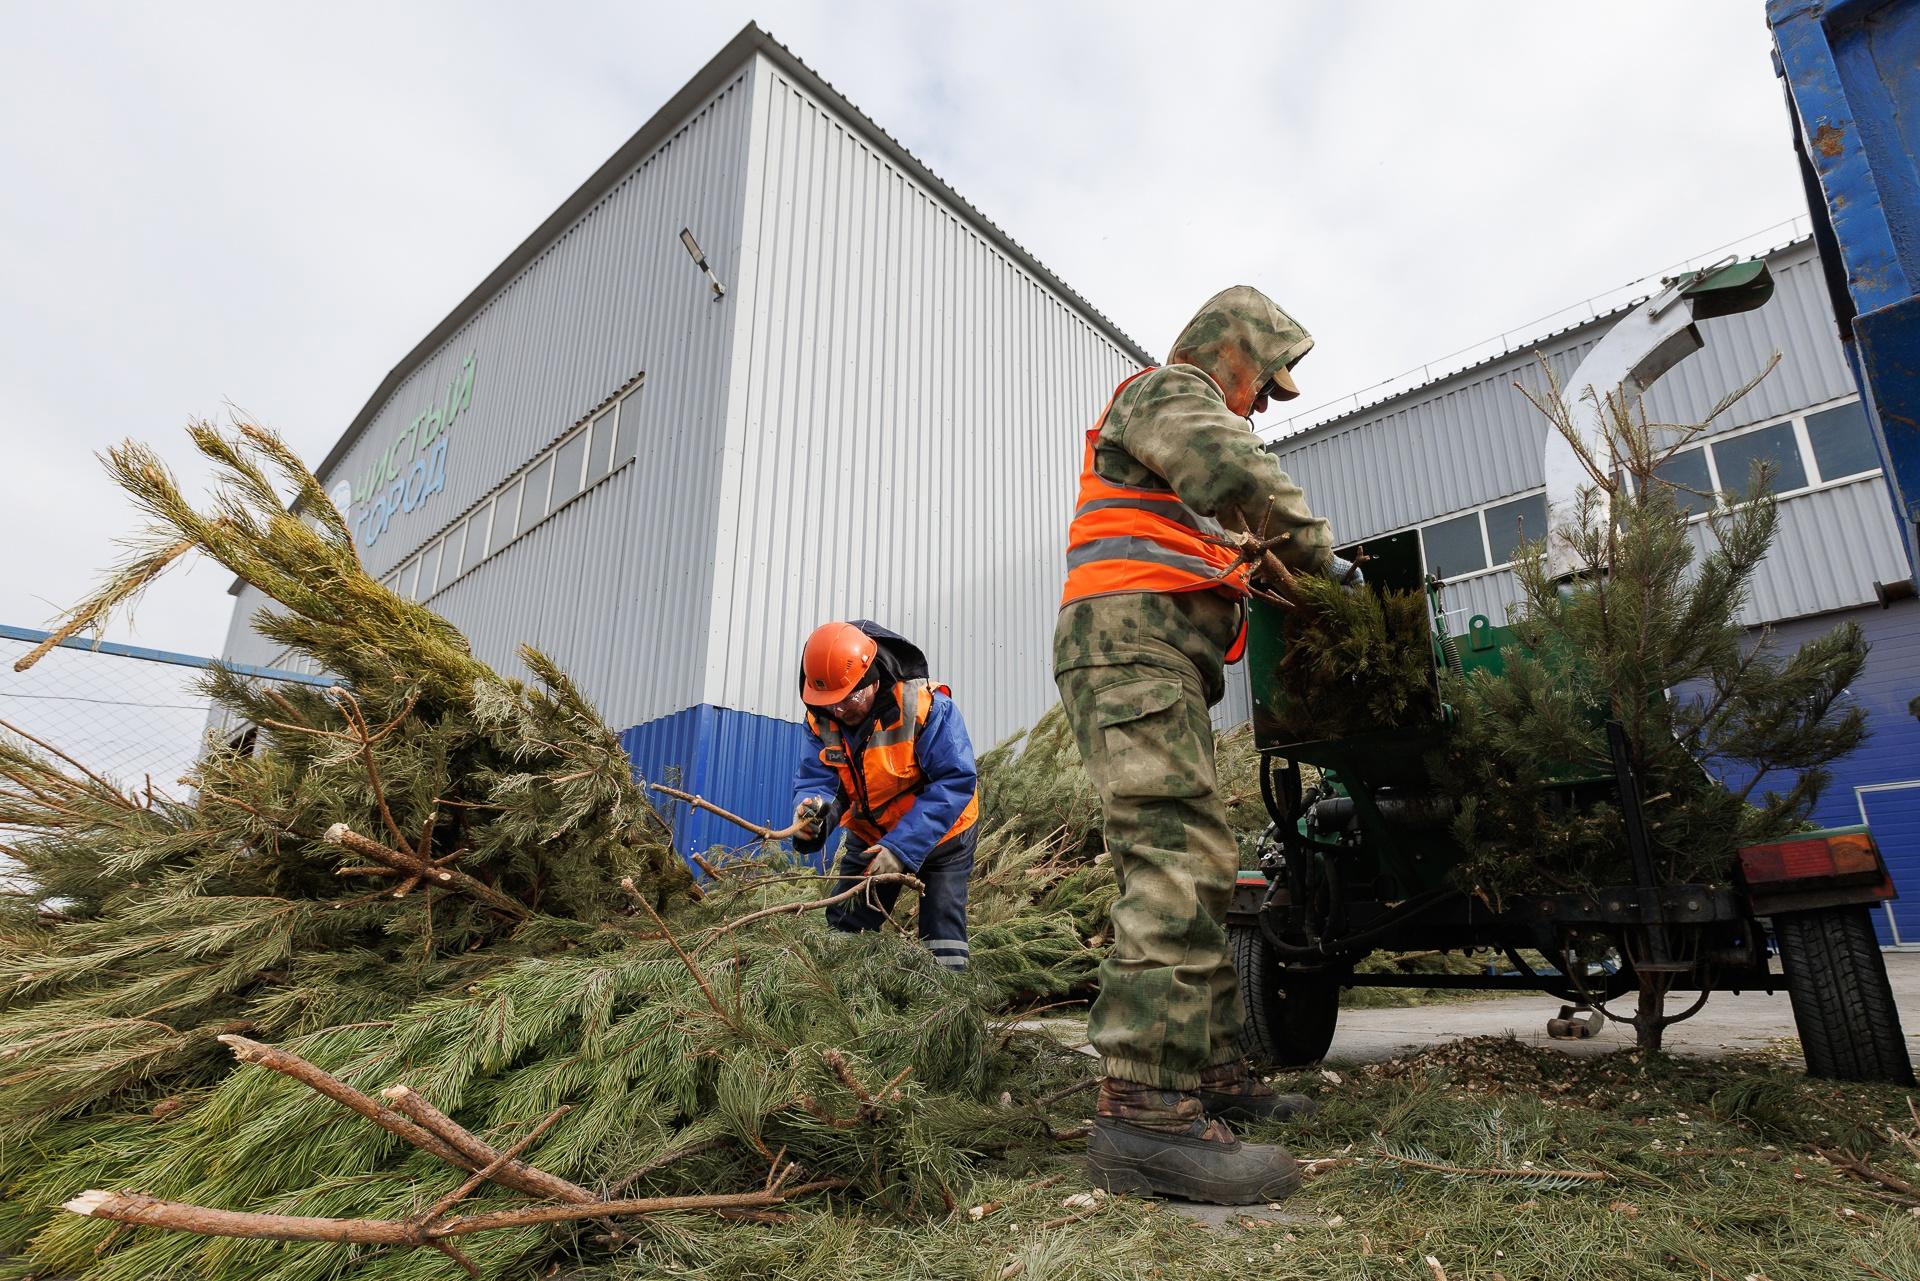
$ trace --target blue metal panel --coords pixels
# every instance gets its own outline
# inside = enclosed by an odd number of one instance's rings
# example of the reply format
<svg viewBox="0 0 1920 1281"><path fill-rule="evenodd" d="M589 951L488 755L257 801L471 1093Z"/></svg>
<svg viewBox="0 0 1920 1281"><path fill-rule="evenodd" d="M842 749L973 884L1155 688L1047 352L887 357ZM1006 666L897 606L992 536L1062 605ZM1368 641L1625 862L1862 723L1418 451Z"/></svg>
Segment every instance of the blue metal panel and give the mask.
<svg viewBox="0 0 1920 1281"><path fill-rule="evenodd" d="M1810 817L1818 826L1831 827L1867 822L1886 856L1900 894L1891 913L1874 913L1883 942L1920 943L1920 811L1920 722L1907 708L1920 689L1920 602L1906 601L1885 610L1873 607L1779 623L1770 628L1775 649L1783 654L1849 620L1863 627L1870 649L1866 668L1848 690L1853 702L1866 713L1870 735L1861 748L1832 767L1833 779ZM1782 789L1791 781L1784 776L1764 778L1753 794ZM1725 780L1736 789L1745 785L1746 775ZM1898 940L1889 932L1889 924L1898 925Z"/></svg>
<svg viewBox="0 0 1920 1281"><path fill-rule="evenodd" d="M633 762L636 776L644 781L664 783L695 794L741 816L774 827L785 826L791 815L792 780L805 732L801 724L709 705L700 705L630 728L619 736ZM685 855L719 846L730 849L755 843L751 834L725 821L656 795L655 802L672 820L675 847Z"/></svg>
<svg viewBox="0 0 1920 1281"><path fill-rule="evenodd" d="M1862 812L1885 859L1897 887L1904 887L1905 895L1892 904L1891 913L1875 913L1876 926L1883 944L1920 942L1920 778L1908 786L1864 790L1859 794Z"/></svg>
<svg viewBox="0 0 1920 1281"><path fill-rule="evenodd" d="M97 641L71 637L57 643L60 647L165 663L199 669L209 669L217 665L237 675L324 687L336 684L332 677L215 659L101 640ZM50 632L0 623L0 638L18 640L38 645L50 638Z"/></svg>
<svg viewBox="0 0 1920 1281"><path fill-rule="evenodd" d="M1816 227L1843 335L1857 340L1855 371L1873 415L1897 514L1901 517L1910 573L1920 569L1920 354L1920 300L1914 292L1920 273L1920 59L1920 3L1915 0L1769 0L1768 17L1800 130L1800 142Z"/></svg>

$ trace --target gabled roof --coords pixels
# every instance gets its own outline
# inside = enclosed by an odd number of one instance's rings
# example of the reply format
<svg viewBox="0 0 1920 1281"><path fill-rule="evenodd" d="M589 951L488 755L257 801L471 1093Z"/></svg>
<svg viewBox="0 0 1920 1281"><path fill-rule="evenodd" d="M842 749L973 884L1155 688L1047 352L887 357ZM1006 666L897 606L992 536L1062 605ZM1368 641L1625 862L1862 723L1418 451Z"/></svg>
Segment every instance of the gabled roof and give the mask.
<svg viewBox="0 0 1920 1281"><path fill-rule="evenodd" d="M463 299L385 377L315 471L323 476L339 463L399 385L526 266L679 127L690 114L756 54L764 56L845 119L866 142L949 205L980 234L1080 312L1092 324L1144 366L1156 363L1150 354L917 159L907 149L768 33L751 21Z"/></svg>

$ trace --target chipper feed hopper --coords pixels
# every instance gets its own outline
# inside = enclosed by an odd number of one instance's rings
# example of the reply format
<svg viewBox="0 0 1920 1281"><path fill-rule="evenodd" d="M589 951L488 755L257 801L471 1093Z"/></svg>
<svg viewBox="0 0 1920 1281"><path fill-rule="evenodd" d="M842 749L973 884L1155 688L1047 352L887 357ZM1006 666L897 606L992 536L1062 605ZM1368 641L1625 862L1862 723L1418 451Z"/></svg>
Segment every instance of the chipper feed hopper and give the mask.
<svg viewBox="0 0 1920 1281"><path fill-rule="evenodd" d="M1866 828L1810 832L1742 851L1717 884L1662 884L1647 842L1640 788L1618 725L1609 725L1612 769L1555 781L1567 805L1613 804L1620 811L1634 881L1572 893L1478 895L1453 876L1465 854L1453 832L1457 801L1433 780L1429 763L1451 733L1452 713L1439 699L1441 670L1501 669L1516 641L1507 629L1480 615L1456 635L1446 622L1439 583L1424 576L1415 532L1368 541L1366 575L1377 586L1426 593L1434 714L1422 723L1316 740L1288 730L1287 695L1276 675L1285 643L1280 613L1256 601L1249 650L1263 797L1272 819L1259 870L1241 874L1228 924L1256 1056L1285 1067L1323 1058L1333 1038L1342 988L1364 985L1538 990L1569 1003L1548 1029L1555 1035L1585 1035L1605 1016L1656 1028L1689 1016L1715 991L1788 990L1811 1073L1832 1078L1913 1083L1909 1058L1867 911L1893 893L1890 878ZM1616 323L1567 382L1567 410L1601 459L1608 455L1605 420L1577 394L1588 387L1642 391L1702 344L1697 321L1759 307L1773 290L1763 261L1684 276ZM1355 973L1369 954L1488 949L1505 960L1473 974ZM1571 445L1553 431L1545 460L1550 525L1567 518L1587 477ZM1549 568L1576 590L1585 569L1564 545L1549 550Z"/></svg>

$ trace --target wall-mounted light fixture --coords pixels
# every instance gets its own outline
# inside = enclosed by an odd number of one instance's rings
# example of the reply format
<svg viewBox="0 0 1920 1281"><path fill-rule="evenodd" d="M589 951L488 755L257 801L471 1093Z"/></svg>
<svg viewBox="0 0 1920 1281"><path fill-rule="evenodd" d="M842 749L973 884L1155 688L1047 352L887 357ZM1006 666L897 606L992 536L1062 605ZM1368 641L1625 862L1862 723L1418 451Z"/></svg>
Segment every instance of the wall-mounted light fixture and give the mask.
<svg viewBox="0 0 1920 1281"><path fill-rule="evenodd" d="M684 227L680 233L681 241L699 270L704 272L711 284L715 302L725 296L725 288L713 273L704 254L690 229Z"/></svg>

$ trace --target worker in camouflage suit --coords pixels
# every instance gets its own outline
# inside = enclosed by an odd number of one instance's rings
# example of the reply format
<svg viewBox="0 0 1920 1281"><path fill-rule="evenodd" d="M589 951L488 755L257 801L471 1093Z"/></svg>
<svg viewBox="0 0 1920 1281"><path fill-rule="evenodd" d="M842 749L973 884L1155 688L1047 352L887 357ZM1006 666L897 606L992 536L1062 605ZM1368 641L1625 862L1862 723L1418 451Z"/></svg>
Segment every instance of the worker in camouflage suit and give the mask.
<svg viewBox="0 0 1920 1281"><path fill-rule="evenodd" d="M1295 1190L1300 1176L1284 1147L1241 1144L1223 1122L1272 1120L1305 1111L1307 1099L1274 1094L1244 1060L1243 1008L1223 926L1239 858L1216 782L1209 708L1224 695L1224 666L1241 655L1253 566L1231 546L1235 535L1287 536L1273 551L1289 570L1344 574L1351 568L1333 556L1328 528L1252 432L1248 416L1299 393L1290 373L1313 339L1288 314L1255 289L1236 286L1210 300L1180 334L1165 366L1140 372L1121 384L1087 438L1079 498L1069 537L1068 576L1054 641L1055 675L1084 763L1103 801L1105 839L1122 893L1113 910L1114 946L1103 967L1089 1030L1106 1074L1088 1147L1092 1172L1107 1188L1237 1204L1264 1202Z"/></svg>

